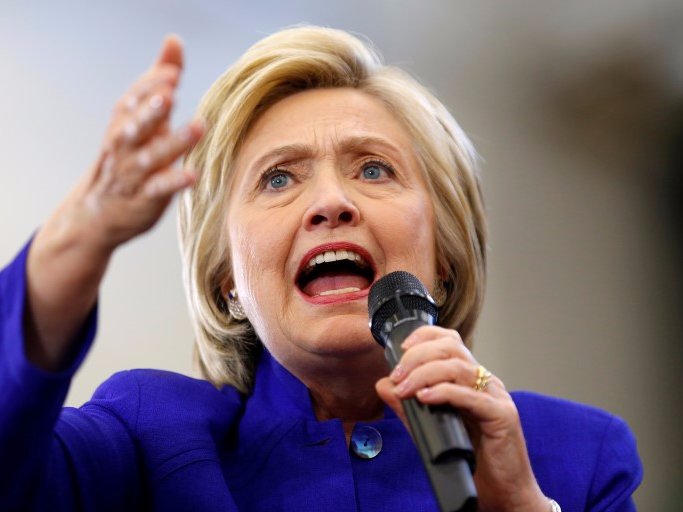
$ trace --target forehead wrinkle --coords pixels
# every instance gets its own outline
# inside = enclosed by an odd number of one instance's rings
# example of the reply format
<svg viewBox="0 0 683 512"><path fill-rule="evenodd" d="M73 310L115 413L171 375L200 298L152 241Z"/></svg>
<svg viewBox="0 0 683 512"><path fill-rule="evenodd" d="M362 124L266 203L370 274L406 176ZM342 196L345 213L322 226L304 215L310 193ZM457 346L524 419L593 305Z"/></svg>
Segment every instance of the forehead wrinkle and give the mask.
<svg viewBox="0 0 683 512"><path fill-rule="evenodd" d="M388 153L395 158L402 158L402 153L399 148L394 145L386 138L369 135L360 135L345 138L339 142L339 152L345 154L349 153L353 154L357 154L369 152L377 152L372 150L378 148Z"/></svg>
<svg viewBox="0 0 683 512"><path fill-rule="evenodd" d="M281 146L269 151L255 160L250 167L253 168L259 168L266 167L271 162L283 159L307 159L312 157L314 153L313 147L307 144L299 143L294 143Z"/></svg>
<svg viewBox="0 0 683 512"><path fill-rule="evenodd" d="M391 140L384 137L373 135L353 135L347 136L342 133L340 128L336 126L328 140L321 143L316 131L314 131L314 141L312 146L295 144L290 146L297 148L301 148L301 152L307 157L320 156L354 155L383 152L397 160L404 160L406 156L400 147L391 142Z"/></svg>
<svg viewBox="0 0 683 512"><path fill-rule="evenodd" d="M309 126L309 137L313 140L305 142L294 142L281 145L256 158L249 167L253 170L259 170L287 160L294 161L308 160L316 157L332 157L348 155L360 155L370 153L384 153L389 157L400 162L406 163L411 160L411 155L405 154L405 149L401 149L404 136L398 135L399 140L395 142L393 140L397 134L392 133L393 137L380 134L367 133L358 121L354 123L358 133L353 133L353 128L342 126L336 124L328 132L323 121L323 127L316 121ZM347 135L348 130L352 133Z"/></svg>

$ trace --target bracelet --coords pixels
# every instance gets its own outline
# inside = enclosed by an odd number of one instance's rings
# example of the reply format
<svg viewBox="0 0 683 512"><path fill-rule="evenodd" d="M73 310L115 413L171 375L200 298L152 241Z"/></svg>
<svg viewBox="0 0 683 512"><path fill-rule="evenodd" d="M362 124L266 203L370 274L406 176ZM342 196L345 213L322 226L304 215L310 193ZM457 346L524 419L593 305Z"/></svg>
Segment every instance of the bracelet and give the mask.
<svg viewBox="0 0 683 512"><path fill-rule="evenodd" d="M561 509L561 508L557 502L552 499L548 498L548 500L550 504L550 512L562 512Z"/></svg>

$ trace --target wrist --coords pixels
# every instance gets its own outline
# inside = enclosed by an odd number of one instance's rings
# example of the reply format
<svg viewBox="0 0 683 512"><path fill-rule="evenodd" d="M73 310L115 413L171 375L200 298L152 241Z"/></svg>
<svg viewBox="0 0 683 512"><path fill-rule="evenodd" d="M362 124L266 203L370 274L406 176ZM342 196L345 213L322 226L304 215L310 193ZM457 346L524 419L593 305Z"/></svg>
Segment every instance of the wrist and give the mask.
<svg viewBox="0 0 683 512"><path fill-rule="evenodd" d="M111 255L110 251L94 242L84 224L78 221L72 205L64 204L48 220L37 233L29 250L26 266L26 308L24 313L25 351L30 361L45 370L54 371L63 368L73 353L75 338L96 301L100 283L105 272Z"/></svg>
<svg viewBox="0 0 683 512"><path fill-rule="evenodd" d="M29 265L41 269L61 269L70 270L61 276L65 277L72 276L79 281L88 278L85 276L100 276L106 267L113 251L102 239L95 226L88 222L85 215L68 205L64 205L55 212L39 230L32 244L29 256Z"/></svg>
<svg viewBox="0 0 683 512"><path fill-rule="evenodd" d="M540 512L557 512L553 507L551 500L542 493L539 488L539 491L533 502L534 504L533 508L528 509Z"/></svg>
<svg viewBox="0 0 683 512"><path fill-rule="evenodd" d="M517 494L514 498L508 493L505 502L489 503L485 505L481 501L479 510L493 511L520 512L561 512L561 509L552 509L551 500L543 494L537 485L535 490L531 490L522 494Z"/></svg>
<svg viewBox="0 0 683 512"><path fill-rule="evenodd" d="M521 505L513 509L515 510L523 511L546 512L551 512L551 505L549 499L544 495L539 486L535 483L532 490L531 488L527 494L526 498L519 502Z"/></svg>

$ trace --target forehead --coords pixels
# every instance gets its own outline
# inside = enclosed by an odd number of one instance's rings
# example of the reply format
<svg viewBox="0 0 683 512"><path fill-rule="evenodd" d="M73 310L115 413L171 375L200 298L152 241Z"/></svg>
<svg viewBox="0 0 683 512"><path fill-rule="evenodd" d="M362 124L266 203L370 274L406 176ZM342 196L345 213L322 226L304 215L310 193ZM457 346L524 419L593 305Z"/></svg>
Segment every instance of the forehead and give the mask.
<svg viewBox="0 0 683 512"><path fill-rule="evenodd" d="M409 158L414 164L414 157L411 137L405 128L386 107L382 101L362 91L348 88L329 88L304 91L285 98L267 109L256 121L247 134L238 156L238 164L248 165L273 148L300 145L309 145L316 151L331 152L348 146L347 142L351 140L384 141L404 157Z"/></svg>

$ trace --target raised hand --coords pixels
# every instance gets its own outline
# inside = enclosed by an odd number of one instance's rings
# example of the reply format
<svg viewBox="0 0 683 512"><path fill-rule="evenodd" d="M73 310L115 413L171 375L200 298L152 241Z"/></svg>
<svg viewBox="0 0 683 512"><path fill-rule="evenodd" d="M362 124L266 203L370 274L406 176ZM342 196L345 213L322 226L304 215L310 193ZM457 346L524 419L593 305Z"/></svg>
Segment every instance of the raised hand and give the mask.
<svg viewBox="0 0 683 512"><path fill-rule="evenodd" d="M171 36L166 38L156 61L117 103L99 155L95 163L37 233L30 249L27 266L28 293L25 319L26 353L33 362L46 369L57 369L67 363L72 350L73 339L95 302L100 283L111 255L118 246L152 227L160 218L175 193L193 183L195 178L193 170L172 168L173 163L203 136L202 121L193 121L176 131L171 130L169 120L183 63L182 46L178 38Z"/></svg>
<svg viewBox="0 0 683 512"><path fill-rule="evenodd" d="M159 218L176 192L192 184L195 178L192 170L171 168L172 164L202 136L203 128L200 121L194 121L175 131L171 131L169 120L174 101L174 94L183 67L182 48L179 40L171 36L166 39L156 62L129 90L117 103L106 135L101 153L93 169L77 192L80 212L90 224L86 229L91 230L90 236L105 248L113 248L150 228Z"/></svg>

